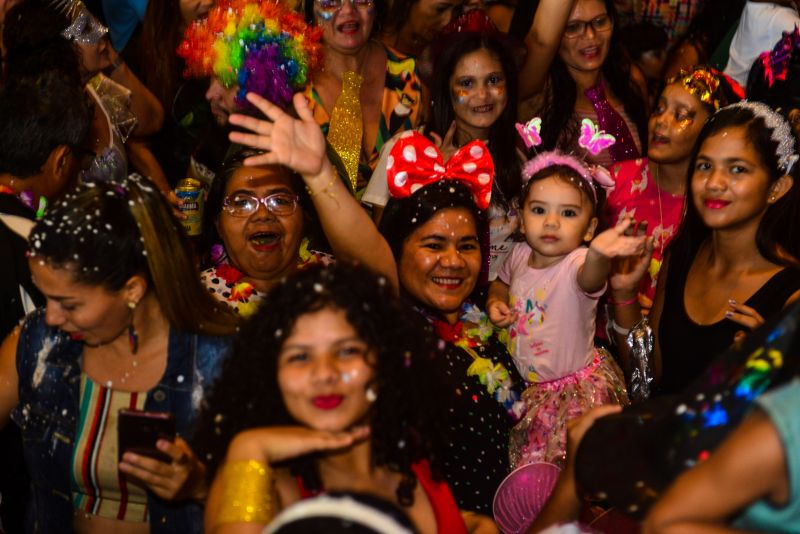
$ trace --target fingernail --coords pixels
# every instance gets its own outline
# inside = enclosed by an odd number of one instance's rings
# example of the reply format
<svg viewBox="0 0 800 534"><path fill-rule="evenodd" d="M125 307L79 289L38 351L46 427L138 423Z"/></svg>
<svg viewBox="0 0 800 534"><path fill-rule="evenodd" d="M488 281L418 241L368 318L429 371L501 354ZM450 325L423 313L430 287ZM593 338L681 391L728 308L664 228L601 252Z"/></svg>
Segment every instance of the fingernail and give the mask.
<svg viewBox="0 0 800 534"><path fill-rule="evenodd" d="M728 318L732 317L733 313L732 311L728 311L725 313L725 317L729 317Z"/></svg>
<svg viewBox="0 0 800 534"><path fill-rule="evenodd" d="M737 303L738 302L734 299L729 299L728 302L731 306L735 306Z"/></svg>

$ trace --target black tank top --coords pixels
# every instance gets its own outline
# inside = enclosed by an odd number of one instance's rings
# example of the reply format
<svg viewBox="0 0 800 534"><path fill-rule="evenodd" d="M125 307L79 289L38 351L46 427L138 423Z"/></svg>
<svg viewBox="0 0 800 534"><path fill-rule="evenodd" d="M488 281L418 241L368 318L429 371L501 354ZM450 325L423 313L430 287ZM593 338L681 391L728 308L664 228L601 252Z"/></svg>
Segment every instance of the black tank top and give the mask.
<svg viewBox="0 0 800 534"><path fill-rule="evenodd" d="M670 260L664 296L664 304L659 322L658 338L662 357L662 376L657 388L658 394L670 394L679 393L704 372L715 358L732 344L736 332L747 328L726 318L710 325L697 325L687 314L684 301L684 290L689 270L695 254L683 260L675 254ZM800 289L800 269L788 266L774 275L743 304L753 308L766 320L780 313L789 297Z"/></svg>

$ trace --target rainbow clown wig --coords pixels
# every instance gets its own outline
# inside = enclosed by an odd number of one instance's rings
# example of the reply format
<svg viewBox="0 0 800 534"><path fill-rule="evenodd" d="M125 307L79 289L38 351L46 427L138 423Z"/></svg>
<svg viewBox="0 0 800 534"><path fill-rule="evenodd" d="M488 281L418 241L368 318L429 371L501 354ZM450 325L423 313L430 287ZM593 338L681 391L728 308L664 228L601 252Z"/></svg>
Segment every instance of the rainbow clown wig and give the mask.
<svg viewBox="0 0 800 534"><path fill-rule="evenodd" d="M225 88L237 86L236 103L244 106L246 92L254 92L284 108L291 102L293 93L304 88L310 73L321 61L321 31L306 24L302 16L281 6L280 0L218 0L206 18L193 22L186 31L177 52L186 62L185 77L216 76Z"/></svg>

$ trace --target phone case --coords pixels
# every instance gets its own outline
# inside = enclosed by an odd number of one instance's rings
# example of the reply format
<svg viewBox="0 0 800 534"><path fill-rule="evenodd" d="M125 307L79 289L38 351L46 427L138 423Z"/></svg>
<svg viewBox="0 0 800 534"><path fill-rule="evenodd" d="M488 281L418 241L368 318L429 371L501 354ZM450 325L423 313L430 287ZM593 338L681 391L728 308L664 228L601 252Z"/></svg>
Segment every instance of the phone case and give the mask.
<svg viewBox="0 0 800 534"><path fill-rule="evenodd" d="M171 462L171 458L165 453L156 448L156 443L159 439L174 440L176 433L176 427L173 415L169 413L159 412L151 412L121 409L118 418L118 453L120 461L124 452L131 452L167 463Z"/></svg>

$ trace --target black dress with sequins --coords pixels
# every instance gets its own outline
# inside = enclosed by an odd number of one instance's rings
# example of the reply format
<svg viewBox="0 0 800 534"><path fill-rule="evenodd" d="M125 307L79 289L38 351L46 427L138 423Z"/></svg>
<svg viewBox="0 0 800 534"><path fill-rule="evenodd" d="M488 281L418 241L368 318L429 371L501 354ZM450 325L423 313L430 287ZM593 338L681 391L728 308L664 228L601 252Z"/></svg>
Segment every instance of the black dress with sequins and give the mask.
<svg viewBox="0 0 800 534"><path fill-rule="evenodd" d="M479 380L478 376L468 376L467 371L475 360L467 351L451 343L446 343L441 355L445 358L443 385L450 394L446 398L449 402L448 410L447 447L443 465L445 478L460 508L491 516L493 499L496 489L509 472L508 446L509 442L509 433L515 422L511 414ZM523 383L504 344L493 335L486 343L473 349L479 356L492 360L493 364L501 363L507 370L518 398Z"/></svg>

